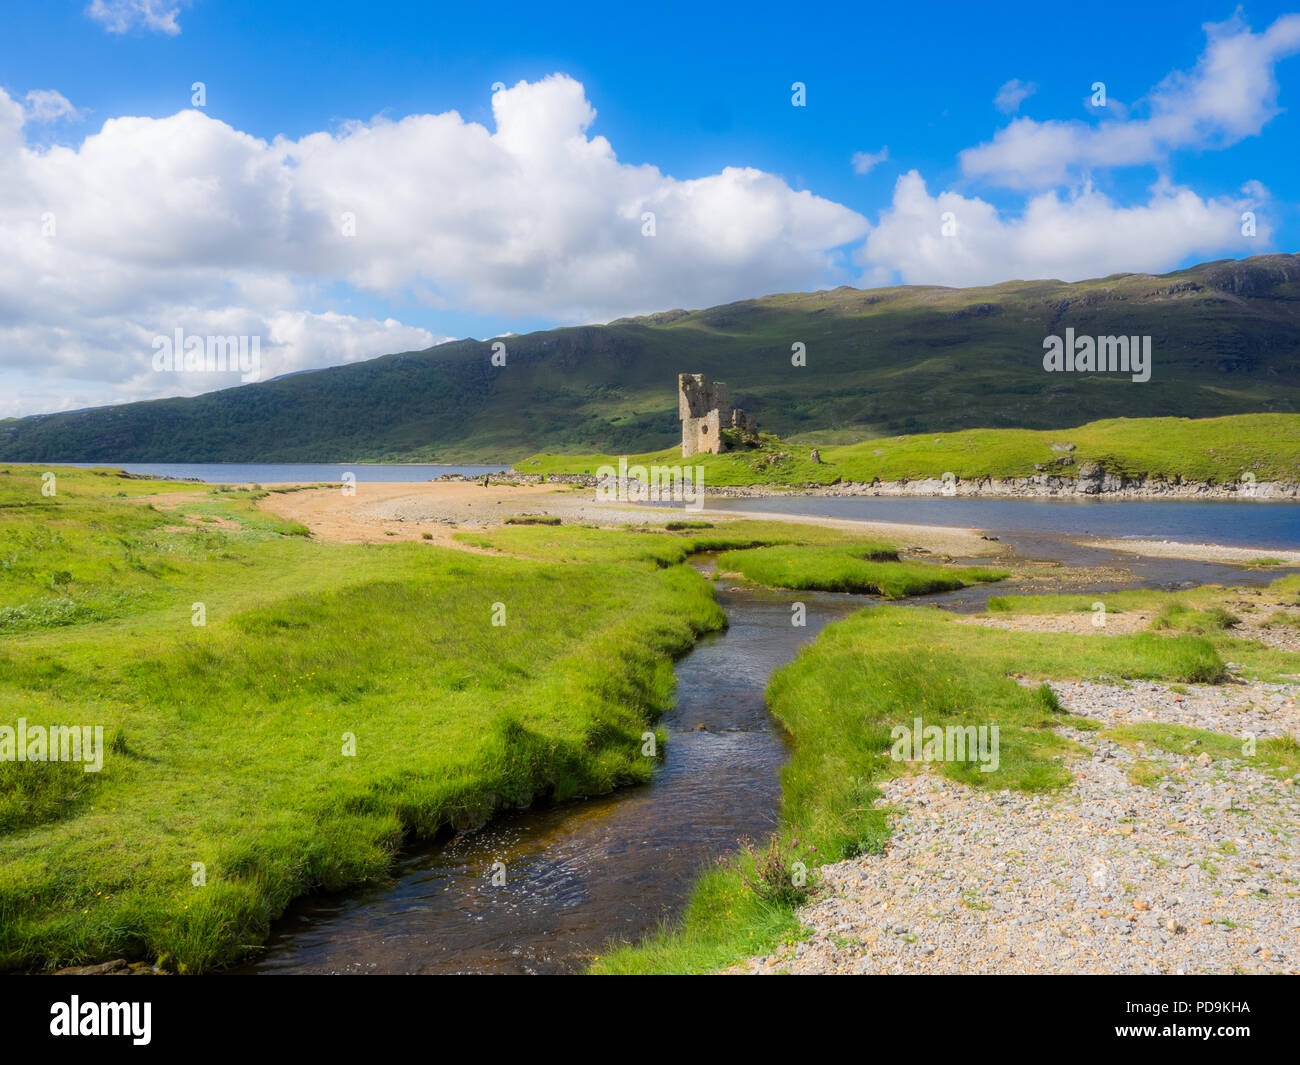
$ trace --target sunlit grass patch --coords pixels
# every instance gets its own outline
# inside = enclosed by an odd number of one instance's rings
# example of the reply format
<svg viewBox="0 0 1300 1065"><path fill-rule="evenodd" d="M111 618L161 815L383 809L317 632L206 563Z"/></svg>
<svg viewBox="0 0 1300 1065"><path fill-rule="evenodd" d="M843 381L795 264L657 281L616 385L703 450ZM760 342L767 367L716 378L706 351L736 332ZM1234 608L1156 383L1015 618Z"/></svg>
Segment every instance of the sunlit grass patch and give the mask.
<svg viewBox="0 0 1300 1065"><path fill-rule="evenodd" d="M101 725L112 740L100 774L59 763L5 763L0 769L0 968L44 968L117 956L157 958L178 971L202 971L232 960L261 939L289 900L310 890L339 889L384 876L404 839L480 823L501 808L593 794L649 778L654 760L642 754L643 735L672 700L672 661L701 633L726 623L706 581L686 566L626 564L615 549L592 553L602 564L558 568L549 561L483 557L422 544L345 545L317 543L254 505L260 493L207 491L164 513L127 495L103 497L100 477L72 474L49 506L0 509L0 543L11 545L0 581L0 610L12 629L0 643L0 724L43 718L65 725ZM0 486L23 503L38 479L18 487L0 476ZM188 514L217 518L172 531ZM558 530L519 528L515 532L549 537ZM205 869L205 885L193 884L195 862Z"/></svg>
<svg viewBox="0 0 1300 1065"><path fill-rule="evenodd" d="M690 462L704 466L704 485L792 485L937 479L950 472L963 482L984 478L1030 477L1047 467L1055 477L1073 479L1088 461L1111 473L1171 482L1200 480L1235 484L1246 470L1259 480L1295 480L1300 461L1296 415L1269 413L1207 418L1110 418L1066 429L1039 430L1018 428L970 429L889 436L820 448L820 462L812 462L809 448L763 433L761 448L693 456ZM618 455L542 453L516 463L518 470L531 473L595 473L601 466L618 465ZM682 462L678 448L626 457L632 464L671 465ZM1069 465L1058 462L1063 456L1052 448L1065 440L1075 445Z"/></svg>
<svg viewBox="0 0 1300 1065"><path fill-rule="evenodd" d="M1300 573L1273 580L1265 589L1243 589L1207 586L1175 592L1141 589L1085 595L1055 594L992 597L988 602L989 613L1031 616L1096 611L1098 603L1107 615L1140 612L1153 616L1149 627L1156 633L1194 633L1206 637L1225 660L1233 662L1242 677L1264 681L1280 681L1300 675L1300 654L1271 647L1241 634L1246 620L1255 618L1262 608L1272 611L1257 624L1263 629L1289 626L1290 612L1271 608L1277 604L1300 606Z"/></svg>
<svg viewBox="0 0 1300 1065"><path fill-rule="evenodd" d="M754 520L742 520L717 523L672 523L689 527L671 530L667 527L633 525L616 528L571 525L536 528L514 525L479 533L457 533L454 538L465 545L522 557L577 562L614 561L641 561L663 566L679 564L694 554L743 548L793 544L836 544L861 546L866 550L884 550L896 554L896 549L838 530L796 523Z"/></svg>
<svg viewBox="0 0 1300 1065"><path fill-rule="evenodd" d="M0 637L78 626L139 613L179 593L182 586L224 562L234 569L254 542L308 535L306 527L259 511L254 505L256 493L223 493L200 486L122 477L114 471L12 466L0 480ZM148 497L179 492L192 495L175 511L155 506Z"/></svg>
<svg viewBox="0 0 1300 1065"><path fill-rule="evenodd" d="M1192 727L1156 722L1142 722L1108 729L1104 735L1118 743L1131 747L1141 743L1148 747L1191 757L1206 754L1212 759L1231 759L1262 770L1280 778L1294 777L1300 773L1300 739L1293 735L1251 740L1244 736L1232 736Z"/></svg>
<svg viewBox="0 0 1300 1065"><path fill-rule="evenodd" d="M850 546L814 546L770 547L726 552L718 558L720 571L737 572L767 587L865 593L894 598L960 589L974 583L1002 580L1010 575L1009 571L974 567L947 567L925 562L899 561L897 550L890 544L863 543Z"/></svg>

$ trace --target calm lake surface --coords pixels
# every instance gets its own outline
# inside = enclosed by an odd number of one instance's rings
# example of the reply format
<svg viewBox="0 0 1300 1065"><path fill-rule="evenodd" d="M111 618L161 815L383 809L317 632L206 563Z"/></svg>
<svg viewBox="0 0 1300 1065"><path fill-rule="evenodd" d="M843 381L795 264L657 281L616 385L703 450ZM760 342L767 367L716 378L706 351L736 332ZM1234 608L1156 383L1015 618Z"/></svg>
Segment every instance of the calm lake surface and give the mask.
<svg viewBox="0 0 1300 1065"><path fill-rule="evenodd" d="M109 467L135 474L182 479L192 479L215 484L270 484L300 482L339 482L344 472L354 473L357 482L423 482L449 473L474 477L497 473L505 469L507 465L373 464L282 464L190 463L142 463L75 462L50 464L83 467Z"/></svg>
<svg viewBox="0 0 1300 1065"><path fill-rule="evenodd" d="M1160 501L1057 501L939 498L833 497L799 496L774 498L707 498L706 506L713 510L829 516L836 518L965 527L999 531L1039 531L1122 539L1153 539L1279 549L1300 549L1300 503Z"/></svg>

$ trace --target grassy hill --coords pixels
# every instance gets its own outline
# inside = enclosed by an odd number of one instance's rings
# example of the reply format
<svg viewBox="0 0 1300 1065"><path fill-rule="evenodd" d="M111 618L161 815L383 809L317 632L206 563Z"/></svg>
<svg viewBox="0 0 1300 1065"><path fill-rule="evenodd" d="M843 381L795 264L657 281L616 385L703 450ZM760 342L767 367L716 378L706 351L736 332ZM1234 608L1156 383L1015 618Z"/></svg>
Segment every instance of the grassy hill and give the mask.
<svg viewBox="0 0 1300 1065"><path fill-rule="evenodd" d="M1236 482L1249 472L1259 481L1300 481L1300 414L1258 414L1196 420L1181 418L1109 419L1063 430L979 429L947 433L894 436L850 445L819 448L821 463L811 462L810 448L765 435L759 448L690 458L705 469L704 484L712 486L885 481L939 478L949 471L961 479L1026 477L1042 471L1069 478L1090 462L1110 473L1185 481ZM515 464L520 473L596 473L601 465L617 465L619 457L606 454L572 455L540 454ZM683 463L678 445L658 452L629 456L629 464L668 465Z"/></svg>
<svg viewBox="0 0 1300 1065"><path fill-rule="evenodd" d="M667 447L678 437L675 385L678 372L702 372L731 384L734 403L755 412L763 429L799 443L841 444L900 434L987 428L1047 429L1100 418L1165 416L1203 418L1241 413L1300 411L1300 255L1270 255L1209 263L1165 275L1123 274L1085 282L1017 281L971 289L915 286L768 296L717 307L506 337L507 366L490 366L491 340L468 340L198 396L0 421L0 461L277 461L514 460L536 452L632 452ZM1133 384L1125 375L1046 374L1041 367L1043 337L1069 327L1082 335L1151 335L1154 366L1150 382ZM791 366L791 346L806 344L807 365Z"/></svg>

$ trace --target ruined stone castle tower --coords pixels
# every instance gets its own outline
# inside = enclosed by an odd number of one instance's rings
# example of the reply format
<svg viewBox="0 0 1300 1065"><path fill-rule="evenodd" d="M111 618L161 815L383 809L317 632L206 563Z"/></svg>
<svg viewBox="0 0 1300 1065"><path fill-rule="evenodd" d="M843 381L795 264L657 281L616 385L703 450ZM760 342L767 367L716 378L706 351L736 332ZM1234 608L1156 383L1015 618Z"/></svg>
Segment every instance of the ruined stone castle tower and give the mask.
<svg viewBox="0 0 1300 1065"><path fill-rule="evenodd" d="M700 453L720 454L727 449L722 434L723 429L734 428L750 434L756 430L754 419L742 410L730 407L729 389L722 381L709 384L704 374L679 374L679 416L682 422L682 456L687 457Z"/></svg>

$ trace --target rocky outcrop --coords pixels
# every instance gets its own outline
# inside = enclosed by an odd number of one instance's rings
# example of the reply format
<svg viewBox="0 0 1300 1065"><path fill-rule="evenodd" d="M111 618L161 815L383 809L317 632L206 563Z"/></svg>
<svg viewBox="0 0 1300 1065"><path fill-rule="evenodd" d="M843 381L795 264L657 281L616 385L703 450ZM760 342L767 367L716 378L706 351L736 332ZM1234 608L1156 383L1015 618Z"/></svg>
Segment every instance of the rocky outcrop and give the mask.
<svg viewBox="0 0 1300 1065"><path fill-rule="evenodd" d="M508 470L503 473L486 475L491 483L501 485L519 484L528 485L547 483L597 487L598 479L595 475L571 473L526 474ZM436 482L480 482L484 479L483 475L470 477L462 474L445 474L433 479Z"/></svg>
<svg viewBox="0 0 1300 1065"><path fill-rule="evenodd" d="M831 484L719 486L701 485L700 492L704 496L757 497L779 495L829 496L1043 498L1169 499L1173 500L1300 501L1300 482L1232 482L1224 483L1144 477L1132 478L1106 471L1093 462L1083 462L1074 477L1045 472L1023 477L959 479L954 477L862 482L842 481ZM600 483L595 475L570 473L526 474L511 471L490 477L494 484L537 484L548 483L595 487ZM457 474L439 476L438 481L482 480Z"/></svg>
<svg viewBox="0 0 1300 1065"><path fill-rule="evenodd" d="M1271 294L1276 287L1300 281L1300 256L1281 254L1257 256L1241 261L1227 261L1208 266L1205 271L1206 280L1214 288L1242 297L1258 297Z"/></svg>
<svg viewBox="0 0 1300 1065"><path fill-rule="evenodd" d="M1091 462L1080 465L1077 478L1044 473L1026 477L998 479L986 477L969 480L930 478L901 481L844 482L828 485L779 486L773 485L734 486L704 486L703 495L749 497L780 495L916 497L1060 498L1103 498L1121 500L1161 499L1182 500L1300 501L1300 482L1218 483L1147 478L1129 478L1102 470Z"/></svg>

